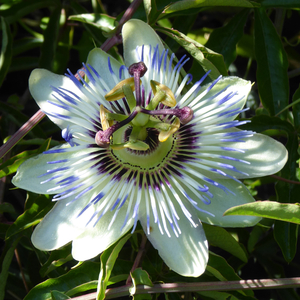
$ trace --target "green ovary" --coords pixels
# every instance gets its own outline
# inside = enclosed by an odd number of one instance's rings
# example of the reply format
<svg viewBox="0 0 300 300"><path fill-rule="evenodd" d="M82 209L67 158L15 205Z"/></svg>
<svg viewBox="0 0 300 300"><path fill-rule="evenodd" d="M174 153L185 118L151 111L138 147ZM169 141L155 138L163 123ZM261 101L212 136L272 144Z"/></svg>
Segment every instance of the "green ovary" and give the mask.
<svg viewBox="0 0 300 300"><path fill-rule="evenodd" d="M151 149L144 151L136 151L129 149L111 150L113 155L123 164L129 165L134 167L138 167L141 169L152 169L157 167L163 163L170 155L172 153L173 145L175 141L172 135L164 143L157 141L157 144ZM125 126L113 133L113 144L120 144L126 142L125 138L126 132L131 126Z"/></svg>

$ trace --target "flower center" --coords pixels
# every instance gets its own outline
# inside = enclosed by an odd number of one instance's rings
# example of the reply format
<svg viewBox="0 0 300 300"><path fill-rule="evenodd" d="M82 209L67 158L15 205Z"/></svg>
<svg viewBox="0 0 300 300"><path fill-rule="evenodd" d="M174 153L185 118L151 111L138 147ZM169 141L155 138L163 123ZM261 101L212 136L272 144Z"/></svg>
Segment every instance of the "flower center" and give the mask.
<svg viewBox="0 0 300 300"><path fill-rule="evenodd" d="M110 92L105 95L106 101L115 101L124 98L126 98L130 113L129 115L122 113L108 111L102 104L100 107L100 118L102 129L95 134L95 141L99 147L106 148L110 147L115 152L122 152L116 156L122 156L123 150L126 149L136 158L136 154L150 154L154 149L158 149L161 143L172 144L171 136L180 128L180 124L186 124L193 118L193 111L188 107L180 108L176 107L176 99L171 89L164 85L151 79L150 83L153 96L146 108L142 106L141 85L141 79L148 69L143 62L139 62L132 65L128 68L129 74L133 76L118 83ZM171 146L169 147L162 147L168 152ZM125 151L127 159L128 151ZM149 160L147 164L149 167Z"/></svg>

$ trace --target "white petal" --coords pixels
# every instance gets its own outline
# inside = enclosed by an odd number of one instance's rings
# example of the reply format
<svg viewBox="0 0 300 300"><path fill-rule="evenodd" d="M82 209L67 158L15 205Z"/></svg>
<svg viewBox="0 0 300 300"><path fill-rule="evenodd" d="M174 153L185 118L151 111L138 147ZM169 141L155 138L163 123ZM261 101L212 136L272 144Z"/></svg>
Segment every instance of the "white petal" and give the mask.
<svg viewBox="0 0 300 300"><path fill-rule="evenodd" d="M243 160L249 162L249 164L244 163L236 161L227 161L227 163L233 166L238 170L242 172L246 173L250 176L234 172L231 172L227 170L225 172L240 179L245 178L249 178L266 176L277 173L279 171L283 168L288 158L288 153L284 145L277 141L272 138L262 134L255 134L244 142L226 143L226 147L243 150L245 150L245 153L238 152L224 151L220 151L219 154L226 156L231 156L237 159Z"/></svg>
<svg viewBox="0 0 300 300"><path fill-rule="evenodd" d="M169 224L168 227L171 237L168 237L166 234L162 235L158 227L154 222L153 218L150 218L150 226L151 230L150 234L147 234L147 237L154 247L158 250L159 254L169 268L183 276L198 277L205 271L208 259L208 245L201 222L196 217L193 220L197 227L193 227L192 225L179 208L177 212L180 218L178 221L181 231L178 237L176 237ZM139 218L145 232L147 232L147 219L145 214L144 216Z"/></svg>
<svg viewBox="0 0 300 300"><path fill-rule="evenodd" d="M63 246L81 234L86 230L86 223L88 222L91 213L82 214L81 216L77 218L78 215L85 206L89 200L91 196L89 192L86 196L76 200L68 205L66 205L72 198L67 198L59 201L54 207L43 219L35 229L32 236L32 241L35 247L42 250L52 250L57 249Z"/></svg>
<svg viewBox="0 0 300 300"><path fill-rule="evenodd" d="M41 182L45 181L53 176L53 174L42 176L40 176L44 174L52 167L46 162L67 159L71 153L55 153L53 154L40 154L34 157L27 160L21 164L12 180L13 184L18 187L35 193L46 194L48 189L52 188L56 185L56 181L54 180L46 182L42 185ZM57 149L69 148L70 147L67 143L62 146L52 148L52 150ZM61 163L58 167L67 167L69 163Z"/></svg>
<svg viewBox="0 0 300 300"><path fill-rule="evenodd" d="M133 219L128 220L125 226L122 228L126 214L127 206L125 203L118 213L117 217L110 228L108 228L115 211L110 211L105 214L98 222L95 227L91 228L87 228L82 234L75 238L72 244L72 252L73 258L79 261L89 260L105 250L114 243L126 233L133 225Z"/></svg>
<svg viewBox="0 0 300 300"><path fill-rule="evenodd" d="M122 29L124 56L125 64L127 67L134 63L136 63L140 61L138 56L136 52L136 47L140 46L147 45L151 45L152 49L158 45L158 49L161 54L164 48L160 38L151 27L147 24L140 20L135 19L131 19L125 23ZM148 53L148 46L145 46L145 54Z"/></svg>
<svg viewBox="0 0 300 300"><path fill-rule="evenodd" d="M66 89L80 96L80 91L76 85L70 79L65 76L55 74L47 70L43 69L36 69L32 71L29 80L29 86L30 92L33 97L43 112L45 112L52 121L62 129L66 127L72 123L68 120L50 116L50 114L53 114L55 108L55 113L59 115L63 115L68 118L68 117L73 115L71 112L60 107L54 106L48 102L49 100L56 103L58 102L53 95L53 90L51 86L58 88L59 87Z"/></svg>
<svg viewBox="0 0 300 300"><path fill-rule="evenodd" d="M111 67L113 72L119 80L119 70L122 65L122 64L102 50L98 48L96 48L89 52L89 53L87 61L87 64L91 65L105 82L108 86L110 91L116 84L116 82L112 79L112 75L110 69L109 70L108 57L110 60Z"/></svg>
<svg viewBox="0 0 300 300"><path fill-rule="evenodd" d="M249 191L243 184L230 179L219 179L215 181L224 186L231 191L226 193L221 189L213 185L209 185L209 191L214 195L211 199L211 203L207 205L203 204L202 202L198 201L198 206L202 209L212 213L214 217L207 214L203 212L197 210L196 212L201 221L209 224L216 225L224 227L242 227L253 226L259 222L262 219L258 217L246 216L223 216L223 213L228 209L234 206L241 205L246 203L255 202ZM196 201L198 199L193 199Z"/></svg>
<svg viewBox="0 0 300 300"><path fill-rule="evenodd" d="M206 91L211 85L211 83L204 86L198 91L196 95L192 95L189 97L184 96L179 102L179 106L190 106L194 112L193 122L200 126L202 126L219 123L227 121L234 120L239 112L244 106L251 89L251 82L240 78L231 76L232 77L222 77L208 92ZM231 94L227 101L224 101L224 98ZM227 110L228 115L224 114Z"/></svg>

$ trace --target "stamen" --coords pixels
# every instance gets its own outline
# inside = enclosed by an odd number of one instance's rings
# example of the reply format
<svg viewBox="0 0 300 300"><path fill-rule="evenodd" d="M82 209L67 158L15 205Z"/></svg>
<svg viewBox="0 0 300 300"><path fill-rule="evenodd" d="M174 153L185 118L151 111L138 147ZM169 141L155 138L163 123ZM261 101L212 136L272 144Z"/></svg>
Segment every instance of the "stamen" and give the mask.
<svg viewBox="0 0 300 300"><path fill-rule="evenodd" d="M141 112L151 115L162 115L173 116L171 115L178 117L180 121L180 123L184 125L191 121L193 117L193 110L187 106L182 108L169 109L153 110L149 110L141 108Z"/></svg>
<svg viewBox="0 0 300 300"><path fill-rule="evenodd" d="M174 107L176 104L176 100L172 90L165 85L153 80L151 80L150 83L154 96L147 108L151 109L155 109L159 103L160 102L166 106L170 107Z"/></svg>
<svg viewBox="0 0 300 300"><path fill-rule="evenodd" d="M137 115L137 111L134 111L128 118L120 122L116 123L110 127L103 131L101 130L96 133L95 137L95 141L98 146L102 148L108 148L110 144L110 139L113 133L122 127L127 124Z"/></svg>

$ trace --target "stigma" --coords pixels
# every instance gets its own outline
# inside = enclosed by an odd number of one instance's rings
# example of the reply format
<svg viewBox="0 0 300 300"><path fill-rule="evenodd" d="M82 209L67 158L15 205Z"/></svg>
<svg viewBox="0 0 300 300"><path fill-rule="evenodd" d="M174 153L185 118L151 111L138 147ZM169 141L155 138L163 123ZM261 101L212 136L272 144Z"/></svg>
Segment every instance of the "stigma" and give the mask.
<svg viewBox="0 0 300 300"><path fill-rule="evenodd" d="M193 117L193 110L187 106L182 108L176 107L176 98L171 89L165 85L154 80L150 80L151 92L151 97L147 105L144 105L145 101L141 92L143 85L142 78L147 71L147 67L142 61L131 65L128 69L128 73L133 76L119 82L116 86L105 95L105 99L109 102L124 99L128 105L130 113L128 114L112 111L102 105L100 107L100 120L102 128L95 135L95 141L98 146L102 148L110 148L114 150L128 149L142 151L146 151L150 148L147 142L149 129L154 129L157 134L158 141L162 143L168 140L181 126L186 124L191 121ZM128 129L129 125L131 129L131 134L121 143L114 143L114 132Z"/></svg>

